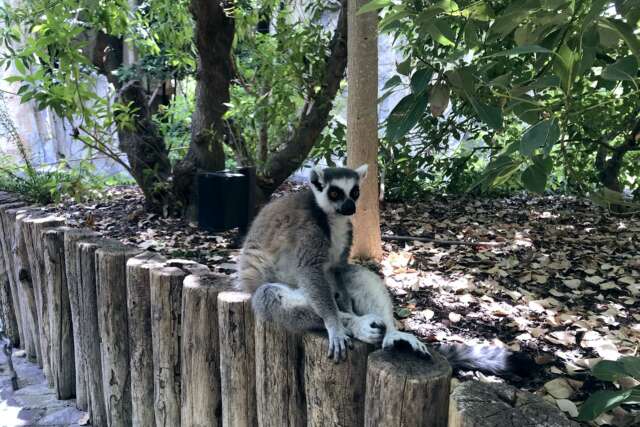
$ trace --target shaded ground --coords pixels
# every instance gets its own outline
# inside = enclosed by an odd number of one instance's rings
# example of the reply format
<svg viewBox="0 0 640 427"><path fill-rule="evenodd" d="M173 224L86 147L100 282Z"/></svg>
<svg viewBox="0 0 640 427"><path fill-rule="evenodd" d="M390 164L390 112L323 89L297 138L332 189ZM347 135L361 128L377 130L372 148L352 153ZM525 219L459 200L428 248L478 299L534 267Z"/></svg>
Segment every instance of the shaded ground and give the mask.
<svg viewBox="0 0 640 427"><path fill-rule="evenodd" d="M25 357L13 357L14 367L17 373L19 389L15 391L12 390L7 370L5 353L0 352L0 427L28 426L73 427L78 426L85 414L75 408L75 400L60 401L56 399L54 391L48 387L42 371L34 364L27 361Z"/></svg>
<svg viewBox="0 0 640 427"><path fill-rule="evenodd" d="M640 343L640 221L637 216L615 216L585 200L555 197L485 199L434 197L425 202L406 204L387 203L383 210L383 234L423 236L447 241L490 242L486 245L458 245L412 242L406 243L384 242L385 256L379 267L395 299L397 319L427 341L482 342L490 341L529 353L542 368L532 378L510 382L519 387L539 393L571 413L587 395L605 385L591 380L588 369L600 358L614 359L620 355L637 355ZM195 259L218 271L233 274L236 251L233 232L213 235L200 231L179 219L167 219L144 213L141 194L133 188L120 188L110 191L108 202L88 205L61 205L48 209L64 213L72 223L93 228L127 243L175 257ZM629 418L628 412L639 409L628 406L614 415L603 416L597 424L623 425ZM461 373L461 379L474 375L485 381L497 381L477 373Z"/></svg>

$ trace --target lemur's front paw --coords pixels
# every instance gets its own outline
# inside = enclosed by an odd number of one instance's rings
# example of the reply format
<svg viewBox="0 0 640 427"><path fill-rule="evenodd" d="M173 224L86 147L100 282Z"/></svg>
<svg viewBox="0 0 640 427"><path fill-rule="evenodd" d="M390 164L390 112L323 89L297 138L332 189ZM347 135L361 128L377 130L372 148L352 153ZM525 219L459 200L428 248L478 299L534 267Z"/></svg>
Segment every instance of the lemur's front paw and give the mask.
<svg viewBox="0 0 640 427"><path fill-rule="evenodd" d="M347 334L347 331L343 328L334 328L328 330L329 347L328 352L328 357L333 359L337 363L341 361L346 359L347 355L347 348L352 348L352 343L350 338Z"/></svg>
<svg viewBox="0 0 640 427"><path fill-rule="evenodd" d="M359 340L371 344L377 344L381 342L384 336L385 327L384 322L381 317L373 314L369 314L367 315L355 317L351 323L351 331L354 337Z"/></svg>
<svg viewBox="0 0 640 427"><path fill-rule="evenodd" d="M385 335L382 346L386 351L398 346L409 346L414 351L426 357L432 357L426 345L419 340L414 335L396 330L390 332Z"/></svg>

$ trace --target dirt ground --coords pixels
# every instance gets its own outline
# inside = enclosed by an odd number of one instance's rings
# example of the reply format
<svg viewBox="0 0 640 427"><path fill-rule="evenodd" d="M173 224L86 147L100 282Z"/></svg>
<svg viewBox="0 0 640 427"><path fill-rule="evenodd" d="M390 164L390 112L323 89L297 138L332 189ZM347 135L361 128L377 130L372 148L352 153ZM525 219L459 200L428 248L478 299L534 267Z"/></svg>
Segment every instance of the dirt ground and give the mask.
<svg viewBox="0 0 640 427"><path fill-rule="evenodd" d="M640 341L640 217L614 215L586 200L560 196L483 199L460 197L435 196L421 202L384 204L382 211L383 236L421 236L434 241L384 241L384 258L380 264L372 266L382 274L394 298L398 322L428 342L489 342L529 354L541 368L528 378L508 379L511 384L542 395L569 414L575 415L577 406L591 393L607 386L589 376L589 368L599 360L639 354ZM64 213L72 224L92 228L123 242L172 257L192 259L207 265L213 270L233 275L239 242L234 231L214 235L200 230L180 219L162 217L144 212L142 195L134 188L120 187L109 190L104 202L88 204L65 203L47 208L51 212ZM640 408L629 405L597 420L598 425L625 425ZM486 381L504 381L478 372L457 373L459 379L474 377ZM300 188L289 185L283 191L295 191Z"/></svg>

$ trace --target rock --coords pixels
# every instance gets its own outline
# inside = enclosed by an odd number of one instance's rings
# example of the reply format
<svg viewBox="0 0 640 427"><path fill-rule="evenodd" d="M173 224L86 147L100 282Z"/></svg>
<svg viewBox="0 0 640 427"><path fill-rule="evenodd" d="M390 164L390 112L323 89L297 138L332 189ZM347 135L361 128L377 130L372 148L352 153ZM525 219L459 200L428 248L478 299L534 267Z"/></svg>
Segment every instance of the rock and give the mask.
<svg viewBox="0 0 640 427"><path fill-rule="evenodd" d="M449 418L449 427L516 427L525 426L548 427L579 427L579 424L569 419L554 405L547 403L541 398L529 392L522 391L506 384L490 383L483 383L475 381L469 381L459 385L451 395Z"/></svg>

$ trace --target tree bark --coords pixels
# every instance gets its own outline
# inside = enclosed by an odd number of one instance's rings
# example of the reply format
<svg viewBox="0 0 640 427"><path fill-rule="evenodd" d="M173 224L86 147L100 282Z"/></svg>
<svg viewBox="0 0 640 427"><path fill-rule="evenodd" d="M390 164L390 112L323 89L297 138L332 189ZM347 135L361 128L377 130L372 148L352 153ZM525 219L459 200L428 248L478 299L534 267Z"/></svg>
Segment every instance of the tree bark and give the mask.
<svg viewBox="0 0 640 427"><path fill-rule="evenodd" d="M353 243L351 255L357 258L365 258L380 259L382 255L381 237L379 217L378 170L377 99L378 81L377 12L370 12L358 15L358 10L369 0L352 0L348 6L348 70L347 127L347 155L348 165L353 168L364 164L368 164L368 174L364 181L360 183L360 196L354 218Z"/></svg>
<svg viewBox="0 0 640 427"><path fill-rule="evenodd" d="M117 90L117 100L124 104L130 104L135 110L133 117L134 129L118 128L119 147L127 156L130 172L144 193L146 206L150 211L165 212L170 202L170 189L167 183L171 170L167 149L164 141L152 119L152 111L149 104L149 100L141 82L137 80L129 81L123 84L114 73L124 64L124 47L123 40L98 31L91 47L90 55L93 63Z"/></svg>
<svg viewBox="0 0 640 427"><path fill-rule="evenodd" d="M235 22L227 9L233 8L233 2L217 0L212 2L204 0L192 0L190 6L195 24L194 34L196 47L198 52L198 62L196 78L195 107L192 117L190 145L185 158L179 161L174 169L174 186L173 193L177 196L188 218L195 218L196 190L194 185L195 175L199 170L210 171L223 170L225 165L225 157L223 146L225 139L231 138L229 126L223 119L230 97L229 87L233 73L231 52L235 31Z"/></svg>
<svg viewBox="0 0 640 427"><path fill-rule="evenodd" d="M255 382L255 361L254 320L250 302L250 294L239 292L223 292L218 295L219 334L220 344L220 367L222 402L222 426L227 427L251 427L257 425Z"/></svg>
<svg viewBox="0 0 640 427"><path fill-rule="evenodd" d="M10 277L11 271L10 266L6 264L4 251L5 245L4 227L2 226L1 213L0 214L0 293L2 308L2 319L5 332L11 343L11 346L17 348L20 344L20 326L18 319L20 314L19 310L17 296L13 294ZM15 199L3 193L0 202L0 212L4 206L11 205Z"/></svg>
<svg viewBox="0 0 640 427"><path fill-rule="evenodd" d="M72 321L74 346L75 376L76 406L79 410L87 411L89 407L89 398L86 379L87 379L87 368L81 345L82 335L81 309L78 289L80 277L80 262L76 249L76 242L98 236L100 234L87 229L75 229L64 226L64 242L65 270L69 295L70 308Z"/></svg>
<svg viewBox="0 0 640 427"><path fill-rule="evenodd" d="M306 426L306 403L304 387L304 354L301 335L288 332L272 322L256 321L255 328L256 398L257 404L258 426L263 427L299 427Z"/></svg>
<svg viewBox="0 0 640 427"><path fill-rule="evenodd" d="M95 251L96 296L101 358L103 388L107 425L111 427L132 426L131 408L131 388L130 379L126 287L126 266L127 260L141 252L137 249L119 244L100 248Z"/></svg>
<svg viewBox="0 0 640 427"><path fill-rule="evenodd" d="M131 374L132 416L132 425L142 427L155 427L153 354L151 320L150 279L150 273L151 269L160 267L166 260L160 255L150 252L146 252L127 260L127 301Z"/></svg>
<svg viewBox="0 0 640 427"><path fill-rule="evenodd" d="M354 347L348 351L347 360L337 364L327 357L328 342L325 334L315 333L308 333L303 337L305 358L304 378L307 407L307 425L312 427L321 426L333 426L354 427L364 425L366 372L367 368L367 357L373 347L359 341L354 341Z"/></svg>
<svg viewBox="0 0 640 427"><path fill-rule="evenodd" d="M433 351L432 362L412 353L378 350L370 355L368 362L365 411L365 426L373 427L382 425L386 426L447 427L447 422L450 384L452 371L450 366L444 357Z"/></svg>
<svg viewBox="0 0 640 427"><path fill-rule="evenodd" d="M184 426L201 427L222 426L222 411L220 369L220 344L218 336L218 321L217 298L219 293L232 289L232 285L227 277L210 274L187 276L184 281L182 305L181 382L181 421Z"/></svg>
<svg viewBox="0 0 640 427"><path fill-rule="evenodd" d="M45 231L42 236L45 249L45 270L47 278L47 289L50 332L51 336L51 352L50 359L52 375L57 398L63 400L72 398L75 394L75 367L73 334L71 312L65 266L64 241L64 229L59 228Z"/></svg>
<svg viewBox="0 0 640 427"><path fill-rule="evenodd" d="M631 151L640 150L640 119L636 119L635 125L632 130L627 136L622 144L615 147L611 150L604 146L599 146L596 156L595 164L599 179L604 186L609 189L616 192L622 192L623 187L619 180L620 172L622 168L625 155ZM611 153L610 157L607 159L609 152Z"/></svg>
<svg viewBox="0 0 640 427"><path fill-rule="evenodd" d="M341 0L342 6L335 31L329 47L329 53L325 59L324 76L320 84L320 88L305 104L300 119L292 136L285 144L284 148L272 155L263 171L258 178L259 196L260 201L264 202L292 173L300 167L317 141L322 131L328 122L334 99L337 93L347 65L347 19L346 0Z"/></svg>

